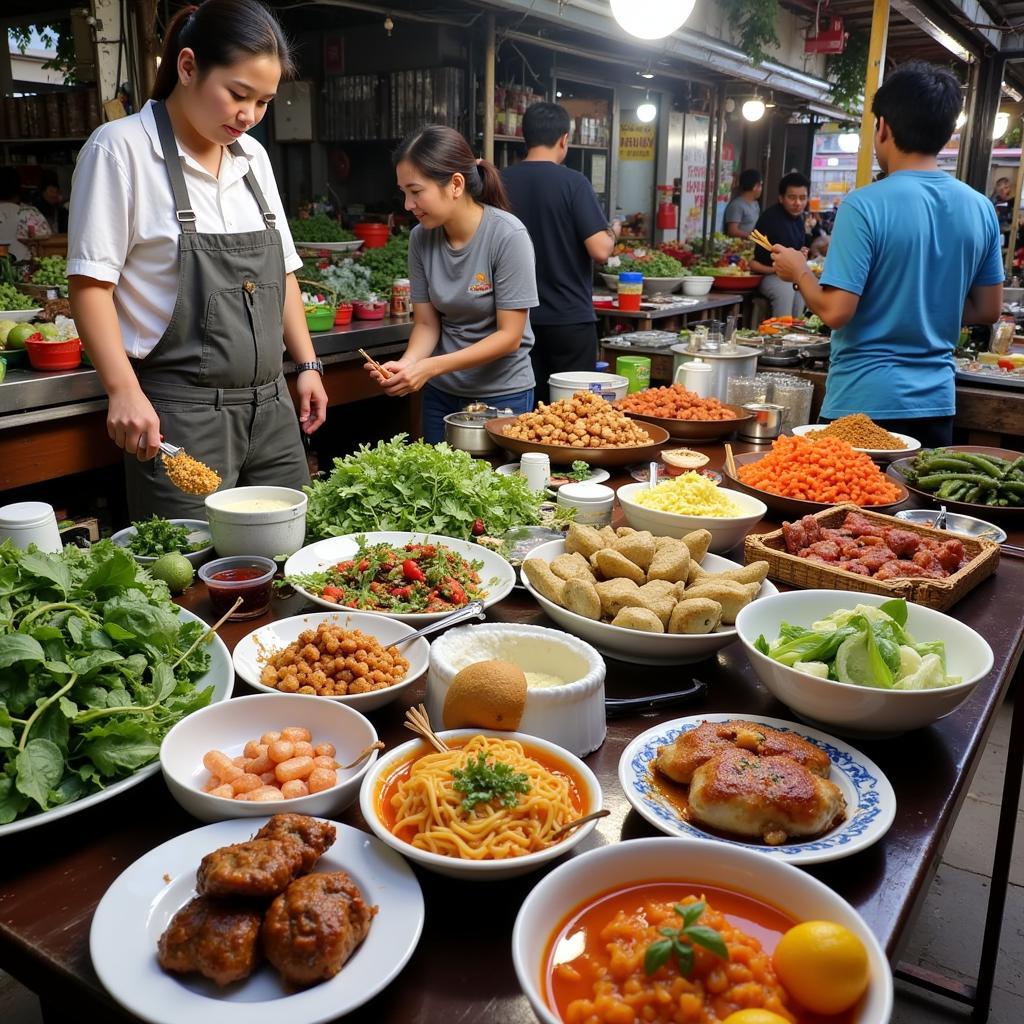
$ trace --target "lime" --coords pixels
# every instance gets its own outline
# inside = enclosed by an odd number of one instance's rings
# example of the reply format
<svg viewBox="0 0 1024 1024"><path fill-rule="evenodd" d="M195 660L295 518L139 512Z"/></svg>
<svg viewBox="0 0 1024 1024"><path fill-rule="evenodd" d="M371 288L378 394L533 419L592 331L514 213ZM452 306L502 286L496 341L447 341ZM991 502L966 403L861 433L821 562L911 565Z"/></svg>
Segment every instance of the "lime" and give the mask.
<svg viewBox="0 0 1024 1024"><path fill-rule="evenodd" d="M45 340L59 340L59 334L57 326L52 323L40 323L35 326Z"/></svg>
<svg viewBox="0 0 1024 1024"><path fill-rule="evenodd" d="M0 320L0 347L6 345L8 335L11 329L16 326L15 321L7 320Z"/></svg>
<svg viewBox="0 0 1024 1024"><path fill-rule="evenodd" d="M32 323L17 323L10 330L7 336L6 345L8 348L25 349L25 340L36 332L37 328Z"/></svg>
<svg viewBox="0 0 1024 1024"><path fill-rule="evenodd" d="M194 578L194 568L187 558L178 552L170 552L158 558L149 568L150 573L156 578L166 583L172 594L182 593L192 582Z"/></svg>

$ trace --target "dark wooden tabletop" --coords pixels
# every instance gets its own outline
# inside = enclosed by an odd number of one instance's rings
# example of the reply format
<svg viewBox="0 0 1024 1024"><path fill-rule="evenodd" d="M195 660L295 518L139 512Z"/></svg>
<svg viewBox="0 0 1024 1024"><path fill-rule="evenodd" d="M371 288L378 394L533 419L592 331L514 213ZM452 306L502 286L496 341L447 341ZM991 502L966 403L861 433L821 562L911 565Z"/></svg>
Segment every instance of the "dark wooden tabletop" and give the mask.
<svg viewBox="0 0 1024 1024"><path fill-rule="evenodd" d="M75 1019L134 1020L118 1009L97 980L88 952L89 927L96 905L116 876L149 849L200 824L179 808L157 775L125 794L82 813L0 840L0 965L41 996L48 1022ZM888 741L854 743L883 768L895 790L899 809L890 832L876 845L849 858L807 869L854 904L895 961L913 914L930 881L1002 699L1022 656L1021 597L1024 592L1024 559L1004 555L997 572L953 608L952 615L983 633L996 655L993 670L955 713L926 729ZM347 1018L352 1024L429 1022L525 1024L535 1019L516 982L510 955L510 932L520 903L541 875L483 885L442 878L416 868L426 899L426 924L417 952L396 981L384 992ZM730 644L710 660L691 666L645 667L608 660L607 696L635 696L682 688L695 675L709 684L703 703L610 722L606 743L585 760L599 777L610 813L573 855L605 844L658 833L631 809L616 780L619 756L631 738L659 722L685 715L720 712L793 717L758 681L739 643ZM418 683L410 696L370 714L380 735L391 746L408 738L400 723L406 706L423 698L425 683ZM488 620L553 625L525 593L518 591L489 611ZM206 619L212 616L203 587L195 586L182 603ZM266 619L224 626L221 634L229 647ZM304 610L302 598L276 599L271 615L282 618ZM365 828L356 806L339 818L349 825ZM995 837L978 836L979 847L992 847ZM1020 545L1023 533L1015 530L1010 542ZM235 694L248 692L238 683Z"/></svg>

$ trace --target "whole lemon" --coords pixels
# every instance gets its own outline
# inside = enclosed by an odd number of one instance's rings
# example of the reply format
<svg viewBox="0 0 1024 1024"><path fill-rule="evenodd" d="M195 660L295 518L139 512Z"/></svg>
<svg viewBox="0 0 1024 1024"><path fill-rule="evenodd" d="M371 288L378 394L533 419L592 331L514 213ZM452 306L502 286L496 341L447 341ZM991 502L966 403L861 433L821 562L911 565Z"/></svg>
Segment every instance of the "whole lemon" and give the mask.
<svg viewBox="0 0 1024 1024"><path fill-rule="evenodd" d="M721 1024L790 1024L785 1018L771 1011L761 1008L747 1008L731 1013Z"/></svg>
<svg viewBox="0 0 1024 1024"><path fill-rule="evenodd" d="M846 927L830 921L809 921L796 925L785 933L776 948L773 957L773 966L780 980L790 994L807 1009L820 1014L837 1014L854 1005L868 987L870 972L867 952L861 940Z"/></svg>

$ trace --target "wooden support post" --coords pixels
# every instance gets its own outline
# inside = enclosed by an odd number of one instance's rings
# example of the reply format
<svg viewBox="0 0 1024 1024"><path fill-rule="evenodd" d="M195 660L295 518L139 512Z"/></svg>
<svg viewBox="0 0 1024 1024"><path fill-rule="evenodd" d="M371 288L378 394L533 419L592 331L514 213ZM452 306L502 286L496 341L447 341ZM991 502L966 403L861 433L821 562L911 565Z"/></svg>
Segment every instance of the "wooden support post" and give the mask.
<svg viewBox="0 0 1024 1024"><path fill-rule="evenodd" d="M485 20L485 35L484 89L483 157L489 161L494 162L495 95L496 71L495 14L488 13Z"/></svg>
<svg viewBox="0 0 1024 1024"><path fill-rule="evenodd" d="M874 151L874 116L871 109L873 100L881 80L886 48L890 7L889 0L874 0L864 95L864 101L855 186L862 187L871 182Z"/></svg>

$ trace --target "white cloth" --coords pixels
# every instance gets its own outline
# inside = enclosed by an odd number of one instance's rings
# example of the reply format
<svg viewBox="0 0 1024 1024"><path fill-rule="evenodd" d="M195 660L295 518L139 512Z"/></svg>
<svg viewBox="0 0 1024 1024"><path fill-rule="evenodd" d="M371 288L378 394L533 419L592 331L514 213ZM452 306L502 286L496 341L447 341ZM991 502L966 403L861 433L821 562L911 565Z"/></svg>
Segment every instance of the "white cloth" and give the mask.
<svg viewBox="0 0 1024 1024"><path fill-rule="evenodd" d="M177 293L177 245L180 231L151 101L137 114L108 123L95 130L81 151L73 177L68 234L68 276L80 275L115 284L114 300L125 348L130 357L141 358L153 350L170 321ZM247 156L238 158L225 149L217 179L178 146L198 232L233 233L264 229L265 225L257 204L243 179L251 164L281 233L286 272L293 272L303 265L295 250L269 158L258 141L244 135L237 141Z"/></svg>

